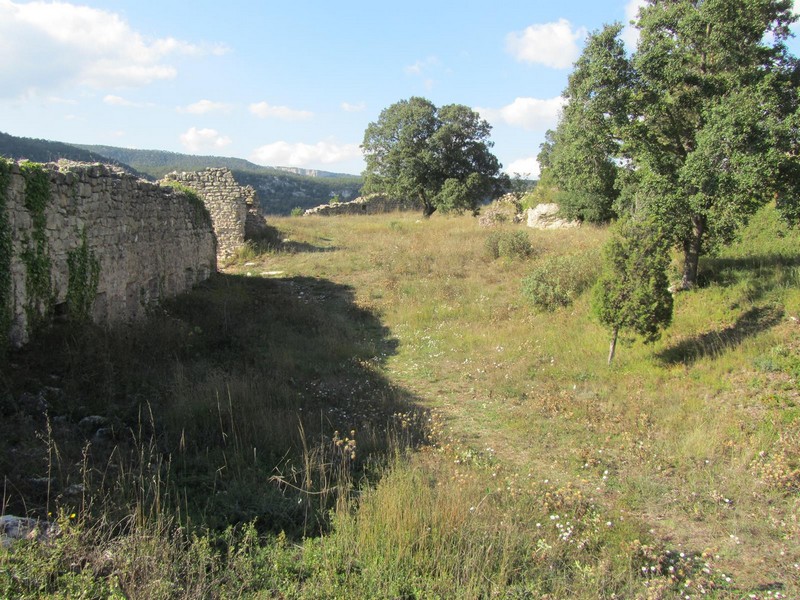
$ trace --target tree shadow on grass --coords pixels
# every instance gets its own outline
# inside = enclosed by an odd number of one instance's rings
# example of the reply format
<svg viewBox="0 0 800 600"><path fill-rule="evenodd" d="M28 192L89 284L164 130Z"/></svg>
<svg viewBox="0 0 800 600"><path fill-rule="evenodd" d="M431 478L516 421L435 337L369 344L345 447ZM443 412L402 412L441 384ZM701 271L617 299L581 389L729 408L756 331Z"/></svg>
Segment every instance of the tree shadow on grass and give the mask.
<svg viewBox="0 0 800 600"><path fill-rule="evenodd" d="M61 507L72 513L84 498L103 498L90 508L112 521L121 519L143 498L172 498L179 506L160 506L159 511L177 510L197 524L215 529L255 519L261 528L299 536L321 532L338 495L391 459L399 449L426 443L428 419L415 396L388 380L381 367L399 345L376 314L356 303L353 288L322 279L303 277L268 279L220 274L154 312L145 322L109 330L91 328L78 332L55 328L12 357L13 367L1 385L0 462L8 491L2 502L5 513L43 515ZM164 486L158 495L152 487Z"/></svg>
<svg viewBox="0 0 800 600"><path fill-rule="evenodd" d="M774 306L754 307L742 314L733 325L720 330L710 331L687 338L657 353L657 357L664 363L668 365L681 364L690 364L703 358L716 356L731 348L738 346L747 338L755 335L776 325L782 320L784 313L782 308Z"/></svg>
<svg viewBox="0 0 800 600"><path fill-rule="evenodd" d="M767 254L735 258L704 258L701 264L701 270L698 276L698 283L700 287L706 287L710 285L731 286L746 278L750 280L750 300L756 301L762 298L767 291L783 281L790 280L796 285L799 274L794 270L800 266L800 255Z"/></svg>

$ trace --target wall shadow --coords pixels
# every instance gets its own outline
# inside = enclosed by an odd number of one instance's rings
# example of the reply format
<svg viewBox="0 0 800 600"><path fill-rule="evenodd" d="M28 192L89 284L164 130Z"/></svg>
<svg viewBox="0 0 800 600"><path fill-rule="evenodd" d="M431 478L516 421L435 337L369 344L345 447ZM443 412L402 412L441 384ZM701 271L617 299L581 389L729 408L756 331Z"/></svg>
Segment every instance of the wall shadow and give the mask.
<svg viewBox="0 0 800 600"><path fill-rule="evenodd" d="M61 507L75 512L85 497L100 498L89 510L123 520L131 501L124 490L141 490L157 481L164 489L147 497L171 498L194 523L215 529L255 520L260 528L300 537L322 531L341 486L381 472L376 466L393 458L399 449L427 443L429 422L415 395L389 381L381 367L397 351L398 342L376 314L356 303L353 288L313 277L263 278L218 274L188 293L163 305L144 322L108 330L88 326L81 330L58 325L12 356L9 370L0 379L0 464L7 491L2 504L4 513L43 516ZM136 472L146 474L145 481L122 481Z"/></svg>
<svg viewBox="0 0 800 600"><path fill-rule="evenodd" d="M772 306L752 307L741 315L733 325L719 330L711 331L690 337L662 350L656 354L657 358L667 365L682 364L689 364L706 357L718 355L727 350L741 344L745 339L768 329L776 325L782 320L784 313L783 308Z"/></svg>

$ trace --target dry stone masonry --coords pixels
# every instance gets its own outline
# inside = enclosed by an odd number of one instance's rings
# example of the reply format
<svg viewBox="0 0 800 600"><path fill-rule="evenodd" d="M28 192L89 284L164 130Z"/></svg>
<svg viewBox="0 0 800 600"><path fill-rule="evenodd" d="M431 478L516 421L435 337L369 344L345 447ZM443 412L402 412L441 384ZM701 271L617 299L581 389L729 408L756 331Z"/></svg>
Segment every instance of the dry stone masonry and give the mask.
<svg viewBox="0 0 800 600"><path fill-rule="evenodd" d="M194 190L200 197L210 212L218 244L218 259L221 261L231 256L246 240L259 236L265 230L265 220L258 202L255 189L250 186L240 186L235 180L231 171L226 168L208 168L198 172L174 172L167 175L164 180L177 182Z"/></svg>
<svg viewBox="0 0 800 600"><path fill-rule="evenodd" d="M380 214L398 211L418 211L423 208L418 201L393 199L374 195L373 196L361 197L351 201L319 206L305 211L304 216L312 215L329 216L339 215Z"/></svg>
<svg viewBox="0 0 800 600"><path fill-rule="evenodd" d="M6 189L1 191L0 219L10 243L10 256L4 257L10 272L10 283L6 282L5 298L11 322L7 337L12 345L20 345L28 339L32 320L64 304L76 285L69 280L83 255L84 262L96 266L95 286L88 300L88 317L99 323L127 321L143 315L149 306L165 297L176 295L210 276L216 269L216 242L208 213L201 204L174 189L153 184L105 165L6 163L2 164Z"/></svg>

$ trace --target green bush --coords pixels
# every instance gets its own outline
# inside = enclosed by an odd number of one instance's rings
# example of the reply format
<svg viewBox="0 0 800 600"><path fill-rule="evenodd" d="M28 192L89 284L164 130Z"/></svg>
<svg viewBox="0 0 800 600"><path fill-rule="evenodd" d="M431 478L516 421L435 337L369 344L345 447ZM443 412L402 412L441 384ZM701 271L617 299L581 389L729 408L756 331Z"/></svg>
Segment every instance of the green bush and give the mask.
<svg viewBox="0 0 800 600"><path fill-rule="evenodd" d="M529 258L533 253L533 248L529 238L527 232L523 231L515 231L513 232L505 232L500 238L498 244L498 252L501 257L516 258Z"/></svg>
<svg viewBox="0 0 800 600"><path fill-rule="evenodd" d="M301 207L293 207L290 213L290 215L294 217L301 216L304 214L305 210Z"/></svg>
<svg viewBox="0 0 800 600"><path fill-rule="evenodd" d="M513 231L499 232L495 231L490 233L486 238L484 246L486 255L489 259L494 260L502 257L511 259L518 258L526 259L533 255L534 251L527 233L524 231Z"/></svg>
<svg viewBox="0 0 800 600"><path fill-rule="evenodd" d="M598 262L590 255L564 255L547 258L538 263L529 276L523 279L522 286L523 295L538 309L546 311L553 311L560 307L569 306L581 293L592 285L598 276Z"/></svg>

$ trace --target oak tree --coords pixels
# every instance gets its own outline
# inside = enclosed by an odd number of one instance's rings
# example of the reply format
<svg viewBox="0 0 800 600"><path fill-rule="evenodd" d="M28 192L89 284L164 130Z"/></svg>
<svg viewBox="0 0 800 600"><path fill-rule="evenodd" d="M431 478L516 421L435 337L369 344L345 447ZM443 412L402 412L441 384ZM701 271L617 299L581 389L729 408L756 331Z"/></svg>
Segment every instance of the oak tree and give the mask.
<svg viewBox="0 0 800 600"><path fill-rule="evenodd" d="M648 0L635 22L641 33L636 51L628 58L619 52L619 25L607 27L591 37L572 77L585 73L579 94L571 94L548 160L565 191L573 171L579 173L578 181L607 181L610 165L616 166L614 190L619 193L614 205L617 213L647 214L667 233L669 238L683 253L682 289L696 285L699 256L729 242L758 208L773 199L786 218L796 221L799 215L800 163L798 156L798 65L785 43L795 18L790 0ZM607 210L608 195L597 194L589 198L600 215ZM593 62L609 71L596 74ZM564 155L563 165L553 158ZM580 200L582 188L578 185L576 195ZM613 82L620 87L615 90L607 84ZM599 160L588 160L596 152Z"/></svg>
<svg viewBox="0 0 800 600"><path fill-rule="evenodd" d="M460 212L466 210L477 211L479 205L493 195L501 181L499 174L501 165L491 151L493 144L489 139L491 127L479 114L464 105L452 104L438 108L426 98L413 97L394 104L383 110L377 121L369 124L365 132L362 147L366 163L364 190L369 193L381 193L396 197L419 199L426 217L438 210Z"/></svg>

